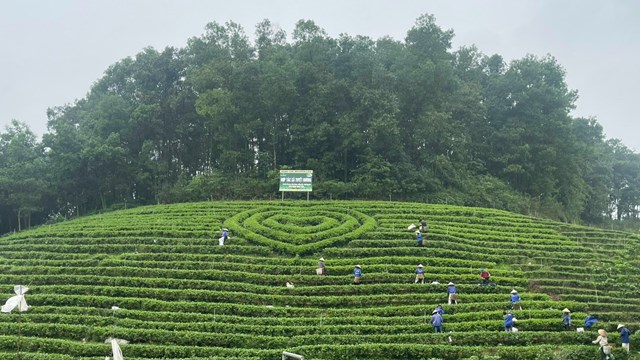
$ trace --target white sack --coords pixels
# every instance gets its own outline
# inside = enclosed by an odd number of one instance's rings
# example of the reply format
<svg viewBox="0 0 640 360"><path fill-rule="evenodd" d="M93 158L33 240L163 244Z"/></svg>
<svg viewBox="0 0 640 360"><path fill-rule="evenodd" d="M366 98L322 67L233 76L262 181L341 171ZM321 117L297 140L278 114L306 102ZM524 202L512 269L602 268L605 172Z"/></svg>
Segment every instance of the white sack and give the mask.
<svg viewBox="0 0 640 360"><path fill-rule="evenodd" d="M113 359L116 360L124 360L120 347L119 347L117 339L112 339L111 342L113 355Z"/></svg>
<svg viewBox="0 0 640 360"><path fill-rule="evenodd" d="M224 237L220 237L219 240L219 246L223 246L224 244Z"/></svg>
<svg viewBox="0 0 640 360"><path fill-rule="evenodd" d="M119 346L120 344L124 345L130 343L126 340L120 339L110 337L110 338L106 339L104 343L110 343L112 347L113 359L114 360L124 360L124 358L121 350ZM110 358L107 355L106 359Z"/></svg>
<svg viewBox="0 0 640 360"><path fill-rule="evenodd" d="M416 225L414 224L412 224L408 226L408 230L410 230L410 231L416 228Z"/></svg>
<svg viewBox="0 0 640 360"><path fill-rule="evenodd" d="M14 291L17 295L8 299L5 304L1 307L0 311L4 313L9 313L17 307L20 312L27 311L29 306L27 304L24 295L29 289L28 287L20 285L14 286Z"/></svg>

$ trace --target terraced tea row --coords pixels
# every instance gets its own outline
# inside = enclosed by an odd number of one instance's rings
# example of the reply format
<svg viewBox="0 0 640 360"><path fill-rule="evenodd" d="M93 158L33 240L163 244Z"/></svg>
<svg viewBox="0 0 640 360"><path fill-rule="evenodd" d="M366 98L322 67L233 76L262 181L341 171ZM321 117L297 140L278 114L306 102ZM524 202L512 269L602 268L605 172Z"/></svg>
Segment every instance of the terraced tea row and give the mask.
<svg viewBox="0 0 640 360"><path fill-rule="evenodd" d="M32 308L20 318L16 313L0 317L0 354L15 354L19 344L22 359L97 359L109 354L110 347L102 341L113 336L131 341L122 347L127 359L277 359L283 350L304 354L309 359L386 359L419 358L464 359L474 355L505 359L579 359L595 357L594 333L565 332L560 319L562 308L571 308L576 322L597 310L601 326L614 333L609 340L618 341L614 328L623 320L633 331L639 327L640 293L619 280L638 282L638 264L629 254L636 254L639 240L635 236L565 225L495 210L416 204L380 202L228 202L145 207L89 217L11 235L0 240L0 280L6 284L30 284L27 299ZM509 306L509 292L515 287L520 293L524 310L517 312L519 333L503 332L503 313ZM407 226L424 217L430 222L426 246L419 248ZM429 316L436 304L443 304L445 334L433 334ZM456 283L460 304L447 306L447 284ZM478 286L480 268L491 270L493 286ZM423 263L428 284L414 284L416 264ZM352 285L353 268L359 262L363 271L363 285ZM231 238L225 246L217 245L222 227L231 229ZM317 258L325 257L327 275L316 275ZM602 276L591 277L593 268L602 269ZM627 356L616 348L616 357L623 359ZM289 281L295 288L283 286Z"/></svg>

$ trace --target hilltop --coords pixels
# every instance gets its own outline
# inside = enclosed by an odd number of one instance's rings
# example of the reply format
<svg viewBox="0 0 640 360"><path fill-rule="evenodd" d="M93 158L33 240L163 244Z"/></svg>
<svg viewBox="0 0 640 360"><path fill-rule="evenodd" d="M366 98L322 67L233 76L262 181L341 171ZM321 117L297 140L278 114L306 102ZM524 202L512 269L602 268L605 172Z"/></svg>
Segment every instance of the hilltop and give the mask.
<svg viewBox="0 0 640 360"><path fill-rule="evenodd" d="M13 284L29 285L27 313L0 315L0 358L15 358L19 348L22 359L45 360L97 359L112 354L104 339L114 337L131 341L122 347L125 359L279 359L282 351L298 353L309 359L464 359L596 359L595 329L580 333L562 330L561 309L570 308L576 328L588 314L597 314L600 320L596 327L608 329L617 360L627 358L620 348L615 326L622 322L634 332L639 328L640 292L638 286L640 237L628 233L576 226L491 209L411 203L342 201L326 202L255 202L237 201L148 206L91 216L25 231L0 238L3 299L11 297ZM503 318L512 288L521 293L523 310L516 312L518 333L503 331ZM424 216L431 227L424 248L417 247L414 234L406 228ZM444 334L434 334L428 319L436 304L444 304ZM451 281L458 287L460 304L447 306L446 284ZM496 286L478 286L481 267L490 271ZM424 263L427 285L414 284L416 264ZM354 264L362 264L363 285L352 285ZM327 277L314 274L319 256L326 259ZM217 241L222 227L230 228L231 239L222 247ZM638 336L632 336L632 349L638 349ZM285 282L292 282L296 288L286 288Z"/></svg>

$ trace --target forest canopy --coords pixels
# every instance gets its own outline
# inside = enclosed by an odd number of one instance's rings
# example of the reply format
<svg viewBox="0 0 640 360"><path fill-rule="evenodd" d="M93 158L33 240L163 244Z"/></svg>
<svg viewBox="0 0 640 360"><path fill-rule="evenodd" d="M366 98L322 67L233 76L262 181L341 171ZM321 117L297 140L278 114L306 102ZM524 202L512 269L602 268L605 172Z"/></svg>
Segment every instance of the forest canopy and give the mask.
<svg viewBox="0 0 640 360"><path fill-rule="evenodd" d="M267 20L258 23L251 39L238 23L209 23L201 36L189 39L185 48L145 49L110 66L82 100L48 109L48 132L39 140L25 124L15 121L0 133L0 234L84 214L137 205L204 200L255 199L277 198L279 169L310 169L314 171L314 199L385 199L491 207L573 222L601 225L637 221L640 202L640 156L615 139L605 139L602 126L593 118L573 118L569 113L574 107L578 92L567 87L564 69L553 56L526 56L508 63L498 54L486 55L473 45L452 50L453 31L440 28L432 15L422 15L401 41L387 37L377 39L343 34L334 39L311 20L299 20L290 36Z"/></svg>

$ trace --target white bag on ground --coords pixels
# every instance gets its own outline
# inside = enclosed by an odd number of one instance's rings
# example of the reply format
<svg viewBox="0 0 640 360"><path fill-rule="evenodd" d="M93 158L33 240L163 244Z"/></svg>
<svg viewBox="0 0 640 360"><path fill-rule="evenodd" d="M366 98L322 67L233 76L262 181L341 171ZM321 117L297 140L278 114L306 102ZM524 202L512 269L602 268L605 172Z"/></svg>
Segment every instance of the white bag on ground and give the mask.
<svg viewBox="0 0 640 360"><path fill-rule="evenodd" d="M114 360L124 360L123 355L121 350L116 339L112 339L111 341L113 356Z"/></svg>
<svg viewBox="0 0 640 360"><path fill-rule="evenodd" d="M17 295L8 299L5 304L1 307L0 311L4 313L8 313L18 306L18 310L21 312L27 311L28 307L29 307L26 302L24 295L29 289L28 287L21 285L14 286L14 291Z"/></svg>
<svg viewBox="0 0 640 360"><path fill-rule="evenodd" d="M109 338L105 340L105 343L110 343L112 347L113 359L114 360L124 360L124 358L121 350L119 344L128 344L128 341L120 339L114 338Z"/></svg>

